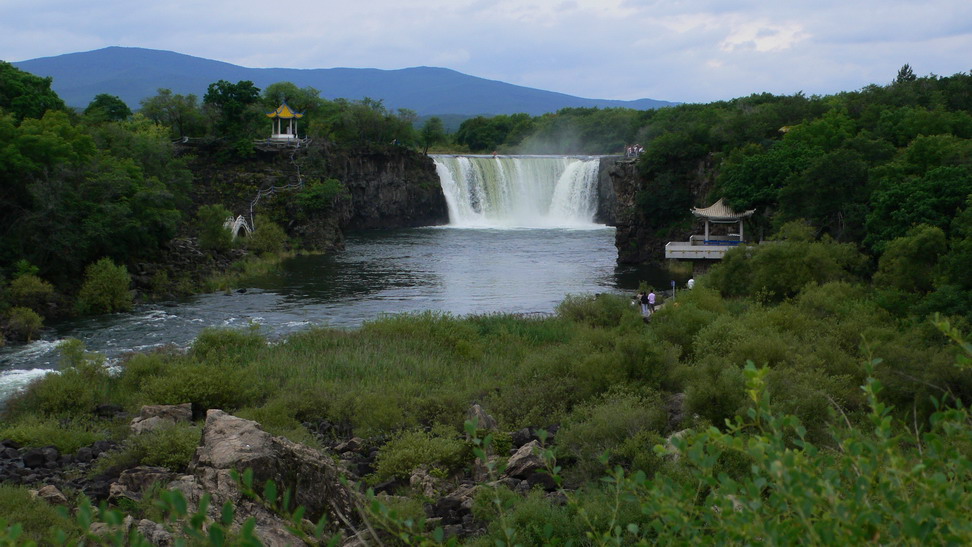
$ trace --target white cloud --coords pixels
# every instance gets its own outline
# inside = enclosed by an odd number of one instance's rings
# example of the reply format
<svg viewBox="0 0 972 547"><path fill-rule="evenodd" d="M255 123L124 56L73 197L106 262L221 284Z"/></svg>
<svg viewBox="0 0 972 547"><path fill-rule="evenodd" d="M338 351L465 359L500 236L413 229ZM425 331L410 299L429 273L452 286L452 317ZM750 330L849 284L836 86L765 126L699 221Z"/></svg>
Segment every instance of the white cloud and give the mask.
<svg viewBox="0 0 972 547"><path fill-rule="evenodd" d="M632 99L646 97L697 102L731 98L758 92L827 94L890 81L902 63L910 63L919 74L950 74L971 69L967 51L972 51L972 3L968 0L816 0L812 3L763 0L436 0L348 2L344 0L296 0L280 5L254 0L171 0L163 4L108 0L78 3L74 0L4 0L0 5L0 51L6 60L21 60L117 45L163 49L255 67L320 68L338 66L392 69L418 65L443 66L478 76L587 97Z"/></svg>
<svg viewBox="0 0 972 547"><path fill-rule="evenodd" d="M764 20L747 21L731 25L729 36L718 45L721 49L728 52L751 49L760 52L782 51L792 47L810 36L799 24L793 23L778 24Z"/></svg>

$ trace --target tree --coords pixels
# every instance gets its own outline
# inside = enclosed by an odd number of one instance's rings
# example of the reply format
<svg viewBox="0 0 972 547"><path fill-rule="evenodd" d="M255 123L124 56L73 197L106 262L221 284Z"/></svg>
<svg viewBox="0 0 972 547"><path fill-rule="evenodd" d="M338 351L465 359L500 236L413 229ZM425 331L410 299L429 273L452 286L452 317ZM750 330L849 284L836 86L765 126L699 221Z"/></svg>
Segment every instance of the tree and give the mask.
<svg viewBox="0 0 972 547"><path fill-rule="evenodd" d="M96 122L113 121L120 121L129 118L133 113L126 103L116 96L102 93L96 96L91 102L84 111L85 116Z"/></svg>
<svg viewBox="0 0 972 547"><path fill-rule="evenodd" d="M184 95L174 94L168 89L159 89L156 96L148 98L142 100L140 112L155 123L168 127L173 138L190 137L198 137L205 134L205 124L204 117L195 94Z"/></svg>
<svg viewBox="0 0 972 547"><path fill-rule="evenodd" d="M384 105L382 101L366 97L359 101L348 101L340 98L332 103L335 108L330 108L325 123L330 130L328 135L335 140L347 145L376 144L386 144L396 142L406 144L413 142L414 130L407 118L409 114L407 111L394 116Z"/></svg>
<svg viewBox="0 0 972 547"><path fill-rule="evenodd" d="M213 111L215 129L219 135L231 140L238 140L246 137L254 119L252 107L258 103L260 90L250 81L240 81L234 84L224 80L220 80L214 83L210 84L203 99L204 104Z"/></svg>
<svg viewBox="0 0 972 547"><path fill-rule="evenodd" d="M933 289L933 275L940 256L946 252L947 248L945 235L942 229L932 226L920 225L911 229L906 236L894 239L887 245L887 249L879 260L878 269L873 278L875 286L892 288L908 293L927 293Z"/></svg>
<svg viewBox="0 0 972 547"><path fill-rule="evenodd" d="M108 258L104 258L88 266L85 273L85 280L78 297L78 310L82 313L108 313L131 310L133 303L132 295L129 289L132 279L125 266L116 264Z"/></svg>
<svg viewBox="0 0 972 547"><path fill-rule="evenodd" d="M51 88L52 78L48 77L42 78L21 70L6 62L0 60L0 108L14 114L18 121L27 118L41 118L47 110L66 110L65 104Z"/></svg>
<svg viewBox="0 0 972 547"><path fill-rule="evenodd" d="M429 147L444 141L447 138L442 120L438 117L431 117L423 125L419 133L420 142L423 147L423 154L427 154Z"/></svg>
<svg viewBox="0 0 972 547"><path fill-rule="evenodd" d="M942 283L955 285L966 291L972 290L972 196L968 197L965 209L955 216L951 225L950 247L948 253L942 257L940 264Z"/></svg>
<svg viewBox="0 0 972 547"><path fill-rule="evenodd" d="M894 83L912 82L917 80L917 78L909 64L904 64L899 70L895 79Z"/></svg>
<svg viewBox="0 0 972 547"><path fill-rule="evenodd" d="M227 219L232 219L232 213L221 204L201 206L197 212L197 226L199 233L199 244L202 249L206 250L223 251L229 249L232 244L233 234L223 226Z"/></svg>
<svg viewBox="0 0 972 547"><path fill-rule="evenodd" d="M290 82L276 82L266 87L261 94L261 103L268 109L273 109L285 102L295 110L306 114L311 113L321 108L325 100L320 97L321 92L317 89L309 86L301 88Z"/></svg>

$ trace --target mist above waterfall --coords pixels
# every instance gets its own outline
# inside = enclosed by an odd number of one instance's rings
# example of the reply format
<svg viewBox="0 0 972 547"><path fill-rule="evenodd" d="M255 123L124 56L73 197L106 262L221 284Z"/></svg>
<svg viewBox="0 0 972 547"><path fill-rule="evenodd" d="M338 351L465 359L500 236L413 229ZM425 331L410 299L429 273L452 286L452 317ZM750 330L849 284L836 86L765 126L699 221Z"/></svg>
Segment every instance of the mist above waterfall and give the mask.
<svg viewBox="0 0 972 547"><path fill-rule="evenodd" d="M599 157L539 156L460 156L438 155L433 157L449 210L450 225L462 227L501 228L591 228L601 226L592 222L597 209L597 184L599 165Z"/></svg>

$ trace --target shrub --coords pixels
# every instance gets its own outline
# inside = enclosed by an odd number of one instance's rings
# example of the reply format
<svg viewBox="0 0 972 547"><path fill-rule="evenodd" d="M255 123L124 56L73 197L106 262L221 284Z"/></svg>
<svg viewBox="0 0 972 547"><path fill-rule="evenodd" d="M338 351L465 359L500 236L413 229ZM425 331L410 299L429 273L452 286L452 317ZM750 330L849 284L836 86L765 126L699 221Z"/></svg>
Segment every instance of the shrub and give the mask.
<svg viewBox="0 0 972 547"><path fill-rule="evenodd" d="M152 404L175 404L192 403L196 409L208 409L217 408L231 412L257 402L262 398L267 387L251 369L235 367L192 364L184 364L170 367L164 376L152 377L144 382L142 394Z"/></svg>
<svg viewBox="0 0 972 547"><path fill-rule="evenodd" d="M771 242L757 246L742 246L729 250L721 261L706 276L706 284L721 292L725 296L757 296L768 302L777 302L793 296L809 283L823 284L832 281L853 280L862 275L867 263L866 258L851 244L841 244L828 240L818 242L788 241Z"/></svg>
<svg viewBox="0 0 972 547"><path fill-rule="evenodd" d="M629 299L617 295L601 294L593 294L591 295L569 295L557 306L556 310L558 315L567 319L595 327L615 327L621 324L625 316L637 317L640 312L636 306L632 306Z"/></svg>
<svg viewBox="0 0 972 547"><path fill-rule="evenodd" d="M905 237L899 237L889 242L878 263L878 270L873 277L874 284L879 287L892 288L908 293L927 293L933 289L933 279L940 256L945 254L947 250L946 236L942 229L924 224L912 228Z"/></svg>
<svg viewBox="0 0 972 547"><path fill-rule="evenodd" d="M139 391L146 382L153 378L164 375L167 368L173 364L166 361L164 354L156 353L149 354L140 353L130 355L120 363L122 371L118 378L121 391L128 393Z"/></svg>
<svg viewBox="0 0 972 547"><path fill-rule="evenodd" d="M157 466L177 472L185 470L190 462L200 441L201 430L198 426L191 424L175 424L164 426L146 433L129 437L119 455L113 456L116 462L124 461L132 466L138 465Z"/></svg>
<svg viewBox="0 0 972 547"><path fill-rule="evenodd" d="M363 436L377 435L417 424L415 419L406 415L404 411L405 399L400 393L386 393L366 391L334 393L333 399L334 415L340 422L351 424L356 435Z"/></svg>
<svg viewBox="0 0 972 547"><path fill-rule="evenodd" d="M61 356L61 371L50 373L32 383L22 392L10 399L9 408L16 414L32 413L47 416L61 416L72 417L89 413L99 404L110 402L116 390L111 389L113 380L104 366L102 356L85 352L83 343L75 339L69 339L58 346Z"/></svg>
<svg viewBox="0 0 972 547"><path fill-rule="evenodd" d="M651 329L661 340L672 344L681 350L682 358L689 358L694 354L696 334L707 325L720 316L715 312L700 308L695 302L677 302L678 305L667 306L658 311L652 318Z"/></svg>
<svg viewBox="0 0 972 547"><path fill-rule="evenodd" d="M196 227L198 231L200 248L204 250L223 251L228 250L232 245L234 234L223 226L227 219L233 216L231 212L222 205L203 205L198 209L196 217Z"/></svg>
<svg viewBox="0 0 972 547"><path fill-rule="evenodd" d="M189 355L204 364L221 364L242 366L253 360L261 349L266 348L266 340L259 332L259 327L255 325L248 329L231 329L207 328L203 330L192 344Z"/></svg>
<svg viewBox="0 0 972 547"><path fill-rule="evenodd" d="M35 447L54 446L61 452L65 454L73 454L79 449L106 438L106 434L103 429L95 428L91 423L76 419L67 419L44 417L33 414L28 414L13 420L0 424L0 439L10 439L26 447Z"/></svg>
<svg viewBox="0 0 972 547"><path fill-rule="evenodd" d="M72 544L84 533L72 518L60 511L55 507L31 494L26 487L0 484L0 538L9 537L4 534L7 523L19 523L22 527L22 534L8 545L28 545L30 541L40 545L51 545ZM67 542L58 539L58 531L66 534L66 538L75 540Z"/></svg>
<svg viewBox="0 0 972 547"><path fill-rule="evenodd" d="M254 231L246 241L246 245L249 250L255 253L262 254L278 254L284 251L287 240L287 236L283 229L264 215L257 215L255 222Z"/></svg>
<svg viewBox="0 0 972 547"><path fill-rule="evenodd" d="M598 461L602 455L606 455L611 463L628 465L632 464L630 449L621 452L622 447L628 439L647 431L661 432L666 430L668 418L666 408L660 395L654 391L638 392L625 388L617 387L590 402L577 406L564 423L557 436L558 448L563 454L578 458L577 464L574 470L579 477L591 479L601 475L605 467Z"/></svg>
<svg viewBox="0 0 972 547"><path fill-rule="evenodd" d="M25 274L13 280L10 284L8 291L10 302L13 306L29 308L39 313L43 313L54 296L54 286L33 274Z"/></svg>
<svg viewBox="0 0 972 547"><path fill-rule="evenodd" d="M333 178L329 178L324 181L312 181L307 185L296 195L295 200L298 205L303 209L305 213L310 215L324 211L330 208L335 200L340 197L348 195L348 190L341 182Z"/></svg>
<svg viewBox="0 0 972 547"><path fill-rule="evenodd" d="M698 365L687 368L685 408L688 414L696 414L711 423L720 426L728 419L733 417L742 411L746 403L744 391L745 378L741 369L737 366L729 365L716 357L709 357Z"/></svg>
<svg viewBox="0 0 972 547"><path fill-rule="evenodd" d="M84 314L99 313L108 313L131 310L133 303L132 295L129 289L131 282L131 278L126 268L121 265L115 265L110 258L104 258L86 268L85 279L78 297L77 307L79 312Z"/></svg>
<svg viewBox="0 0 972 547"><path fill-rule="evenodd" d="M536 490L530 492L524 497L520 497L504 487L497 492L484 489L475 497L472 512L479 519L490 523L485 536L472 539L467 545L477 546L514 545L570 545L578 538L584 537L584 529L583 522L569 506L557 504L546 497L542 491ZM500 518L500 511L504 512L504 518ZM514 543L507 543L512 538Z"/></svg>
<svg viewBox="0 0 972 547"><path fill-rule="evenodd" d="M433 432L415 431L408 431L400 434L382 447L378 453L373 481L377 483L393 478L408 478L416 468L423 465L432 470L438 470L448 474L456 472L472 461L472 452L469 444L456 438L441 436Z"/></svg>
<svg viewBox="0 0 972 547"><path fill-rule="evenodd" d="M483 402L483 406L490 409L496 417L513 428L547 426L557 423L573 406L591 394L593 388L587 385L573 372L592 349L585 344L576 341L562 346L556 346L542 352L533 353L526 357L516 370L515 377L500 388L488 394Z"/></svg>
<svg viewBox="0 0 972 547"><path fill-rule="evenodd" d="M235 414L239 417L258 422L262 429L275 436L281 436L295 442L319 448L320 443L313 433L305 428L296 416L301 409L301 404L287 393L281 393L276 397L258 408L243 409Z"/></svg>
<svg viewBox="0 0 972 547"><path fill-rule="evenodd" d="M7 323L5 331L12 339L28 342L33 340L39 335L43 322L41 316L31 309L26 307L13 307L8 313Z"/></svg>

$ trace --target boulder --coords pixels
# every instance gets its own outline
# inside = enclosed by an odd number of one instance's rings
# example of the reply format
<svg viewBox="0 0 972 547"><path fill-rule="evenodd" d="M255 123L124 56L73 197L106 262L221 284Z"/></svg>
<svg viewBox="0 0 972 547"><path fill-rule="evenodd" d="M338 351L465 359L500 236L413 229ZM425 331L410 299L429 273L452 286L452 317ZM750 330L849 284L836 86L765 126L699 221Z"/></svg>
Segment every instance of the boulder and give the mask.
<svg viewBox="0 0 972 547"><path fill-rule="evenodd" d="M413 471L409 480L409 485L413 488L421 492L426 498L432 498L436 496L437 491L438 481L433 477L429 473L425 466L420 466Z"/></svg>
<svg viewBox="0 0 972 547"><path fill-rule="evenodd" d="M32 468L37 468L44 467L48 461L48 453L43 448L36 448L23 451L22 456L22 460L25 467Z"/></svg>
<svg viewBox="0 0 972 547"><path fill-rule="evenodd" d="M220 508L228 501L236 506L235 524L240 525L251 516L256 520L255 534L267 545L299 544L300 540L285 530L288 524L261 505L244 496L232 474L252 470L254 490L261 492L266 481L274 480L279 494L290 488L292 503L305 507L307 518L315 522L325 515L330 523L351 523L355 518L353 508L353 492L341 482L337 468L330 458L313 449L267 433L256 423L214 409L208 411L201 441L189 469L192 474L177 479L169 486L183 492L188 501L196 505L205 493L211 494L210 516L217 519Z"/></svg>
<svg viewBox="0 0 972 547"><path fill-rule="evenodd" d="M65 495L56 487L52 485L45 485L35 492L36 497L43 500L52 505L68 506L68 501Z"/></svg>
<svg viewBox="0 0 972 547"><path fill-rule="evenodd" d="M670 435L665 441L664 447L665 449L665 458L673 462L678 462L681 455L680 450L675 445L675 441L679 440L692 433L692 429L683 429Z"/></svg>
<svg viewBox="0 0 972 547"><path fill-rule="evenodd" d="M347 452L358 452L364 447L365 441L358 437L354 437L344 442L340 443L334 447L334 451L340 454Z"/></svg>
<svg viewBox="0 0 972 547"><path fill-rule="evenodd" d="M512 455L508 461L505 473L505 476L524 479L544 467L542 458L540 456L541 446L538 441L534 440L522 446Z"/></svg>
<svg viewBox="0 0 972 547"><path fill-rule="evenodd" d="M461 485L448 495L448 497L459 500L461 507L467 511L471 511L474 503L474 499L479 490L480 486L475 484L466 484Z"/></svg>
<svg viewBox="0 0 972 547"><path fill-rule="evenodd" d="M526 480L528 485L531 489L537 486L539 486L547 492L552 492L558 488L558 484L552 475L545 470L541 470L531 473Z"/></svg>
<svg viewBox="0 0 972 547"><path fill-rule="evenodd" d="M140 535L152 545L162 547L167 547L174 544L173 535L163 525L147 519L142 519L137 523L136 528Z"/></svg>
<svg viewBox="0 0 972 547"><path fill-rule="evenodd" d="M132 432L137 435L152 431L164 426L172 425L176 423L186 423L192 421L192 408L190 403L175 405L147 405L142 407L138 416L131 421L130 427Z"/></svg>
<svg viewBox="0 0 972 547"><path fill-rule="evenodd" d="M685 417L686 410L685 405L686 393L678 393L672 395L668 400L666 404L666 408L668 416L668 430L677 430L681 425Z"/></svg>
<svg viewBox="0 0 972 547"><path fill-rule="evenodd" d="M109 500L115 500L125 498L137 501L141 499L141 495L152 483L168 484L176 475L164 468L147 466L140 466L122 471L117 480L109 486Z"/></svg>
<svg viewBox="0 0 972 547"><path fill-rule="evenodd" d="M474 404L467 413L466 419L471 421L475 420L477 429L480 430L496 430L497 426L497 421L491 416L485 412L479 404Z"/></svg>
<svg viewBox="0 0 972 547"><path fill-rule="evenodd" d="M511 439L513 448L517 449L533 440L538 440L532 428L523 428L517 431L512 434Z"/></svg>

